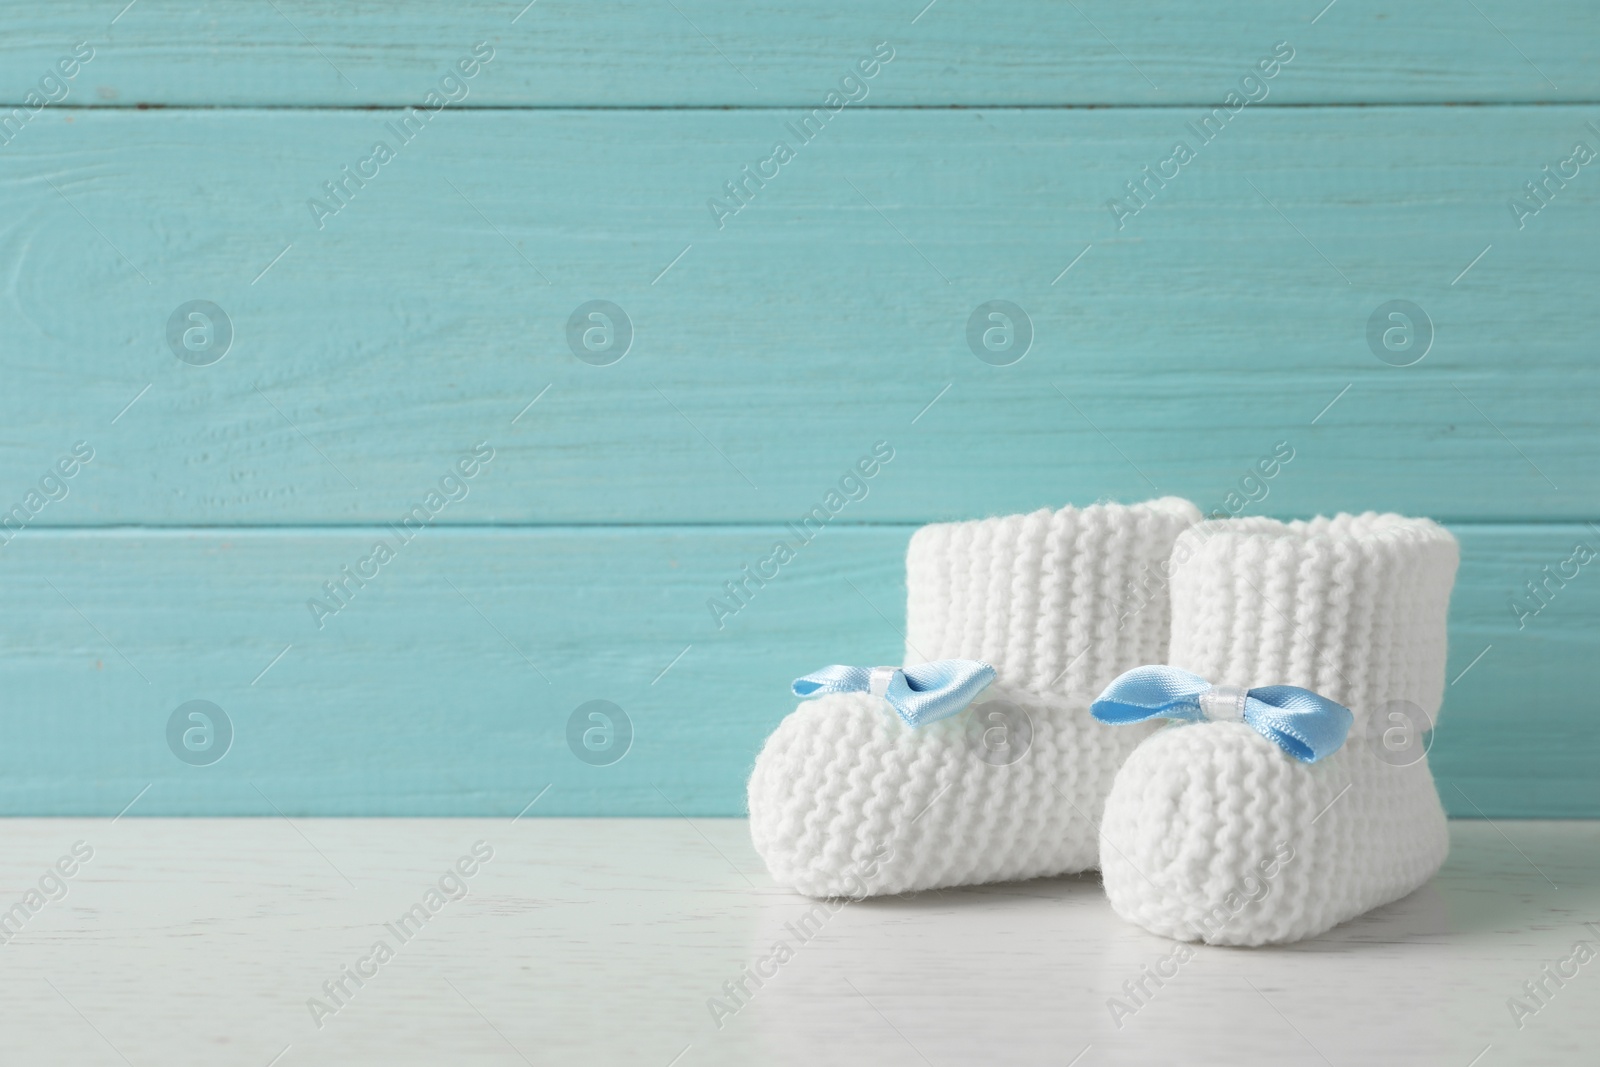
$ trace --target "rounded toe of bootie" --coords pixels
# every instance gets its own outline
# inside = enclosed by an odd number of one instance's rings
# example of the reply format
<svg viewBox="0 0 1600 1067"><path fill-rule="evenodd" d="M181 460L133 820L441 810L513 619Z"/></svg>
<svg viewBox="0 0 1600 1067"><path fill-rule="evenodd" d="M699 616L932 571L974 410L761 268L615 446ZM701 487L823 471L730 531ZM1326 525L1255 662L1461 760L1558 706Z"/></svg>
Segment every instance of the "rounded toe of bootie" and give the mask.
<svg viewBox="0 0 1600 1067"><path fill-rule="evenodd" d="M1448 846L1446 823L1425 760L1400 768L1379 760L1359 736L1315 765L1298 762L1245 724L1225 722L1169 726L1151 737L1124 763L1109 794L1101 827L1101 864L1107 896L1118 915L1152 932L1180 940L1229 945L1257 945L1301 940L1411 892L1429 879L1442 863Z"/></svg>
<svg viewBox="0 0 1600 1067"><path fill-rule="evenodd" d="M1116 768L1149 731L1142 726L1111 730L1091 719L1085 701L1003 690L956 715L915 728L905 725L882 699L863 694L835 694L807 702L781 723L763 748L749 782L748 801L752 841L776 881L812 897L857 897L1073 873L1094 867L1097 854L1095 826Z"/></svg>
<svg viewBox="0 0 1600 1067"><path fill-rule="evenodd" d="M911 731L886 711L882 700L866 694L833 694L805 703L784 719L762 748L747 788L752 841L775 880L809 896L826 898L890 892L879 868L891 844L878 835L902 797L879 792L896 767L891 754ZM935 731L946 724L936 723L924 730Z"/></svg>

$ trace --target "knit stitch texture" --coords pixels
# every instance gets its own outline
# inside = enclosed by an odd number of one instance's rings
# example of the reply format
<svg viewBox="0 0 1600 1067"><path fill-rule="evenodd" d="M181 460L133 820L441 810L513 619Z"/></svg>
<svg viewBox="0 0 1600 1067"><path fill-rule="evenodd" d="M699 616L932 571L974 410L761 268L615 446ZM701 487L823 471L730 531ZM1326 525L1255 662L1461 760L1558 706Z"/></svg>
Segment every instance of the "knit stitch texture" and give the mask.
<svg viewBox="0 0 1600 1067"><path fill-rule="evenodd" d="M1459 557L1455 538L1431 521L1370 513L1287 523L1255 519L1200 523L1179 538L1173 553L1171 663L1216 683L1252 687L1280 683L1303 686L1350 707L1356 721L1343 748L1315 765L1298 762L1244 724L1228 722L1167 726L1142 744L1117 774L1102 823L1102 871L1107 894L1119 915L1153 932L1185 940L1238 946L1304 939L1413 891L1436 873L1448 850L1447 828L1425 756L1382 759L1385 729L1419 729L1437 716L1444 684L1447 606Z"/></svg>
<svg viewBox="0 0 1600 1067"><path fill-rule="evenodd" d="M759 756L749 784L750 827L755 846L776 881L815 897L875 895L1082 871L1097 862L1096 824L1116 769L1149 730L1141 726L1115 731L1091 720L1087 707L1101 687L1126 668L1163 659L1171 627L1162 567L1179 533L1200 518L1192 503L1170 498L1135 505L1105 504L925 527L914 534L907 554L907 665L945 658L984 659L998 670L988 698L956 716L912 730L881 699L861 694L833 695L803 704L779 725Z"/></svg>

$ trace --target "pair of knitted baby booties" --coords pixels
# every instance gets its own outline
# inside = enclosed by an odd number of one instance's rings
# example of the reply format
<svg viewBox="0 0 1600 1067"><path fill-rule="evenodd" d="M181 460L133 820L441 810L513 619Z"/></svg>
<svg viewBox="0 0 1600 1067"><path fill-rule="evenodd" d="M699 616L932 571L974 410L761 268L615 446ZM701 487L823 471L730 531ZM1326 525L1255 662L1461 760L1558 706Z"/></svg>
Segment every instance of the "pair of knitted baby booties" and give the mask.
<svg viewBox="0 0 1600 1067"><path fill-rule="evenodd" d="M860 897L1099 870L1114 911L1149 931L1180 940L1232 945L1282 943L1307 938L1411 892L1437 872L1448 850L1446 822L1426 760L1427 737L1442 698L1448 601L1459 557L1455 538L1430 520L1369 513L1286 523L1254 518L1205 521L1187 500L1165 498L1135 505L1106 504L923 527L911 539L907 560L907 665L971 660L967 690L993 682L957 712L923 723L890 705L885 689L907 690L904 673L878 667L870 685L797 684L796 692L822 691L784 720L763 747L748 786L753 843L777 881L813 898ZM1200 712L1155 711L1180 722L1118 720L1099 699L1127 687L1141 669L1217 687L1191 702ZM1270 690L1316 706L1342 737L1313 752L1262 724Z"/></svg>

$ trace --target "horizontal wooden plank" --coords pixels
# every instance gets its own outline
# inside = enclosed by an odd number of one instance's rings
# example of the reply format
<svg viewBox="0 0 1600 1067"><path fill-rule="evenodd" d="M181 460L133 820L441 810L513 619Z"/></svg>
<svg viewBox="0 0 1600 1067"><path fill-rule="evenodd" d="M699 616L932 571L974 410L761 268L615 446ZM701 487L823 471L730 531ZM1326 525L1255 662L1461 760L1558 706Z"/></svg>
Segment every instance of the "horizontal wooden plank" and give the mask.
<svg viewBox="0 0 1600 1067"><path fill-rule="evenodd" d="M6 742L0 749L0 812L7 814L114 814L137 796L141 814L514 815L547 788L531 815L740 814L744 780L763 739L793 704L786 683L825 662L898 662L907 528L827 528L719 630L706 602L787 531L754 528L426 530L404 545L390 530L26 531L0 552L0 596L10 620L0 632L0 674ZM1459 526L1464 562L1452 609L1451 683L1432 758L1447 808L1456 816L1600 816L1594 695L1600 685L1600 580L1585 566L1520 627L1511 603L1546 565L1559 572L1579 540L1600 549L1600 532L1590 525ZM580 761L567 739L571 717L591 700L613 701L632 723L631 749L609 766ZM335 614L318 618L306 605L347 567L358 568L381 538L395 553ZM234 731L229 752L208 765L204 722L173 714L195 699L221 707ZM178 759L183 730L193 728L196 765Z"/></svg>
<svg viewBox="0 0 1600 1067"><path fill-rule="evenodd" d="M1584 108L1245 109L1204 144L1187 110L858 112L841 114L806 146L774 112L478 112L441 115L406 144L385 114L273 111L48 113L3 150L9 211L0 226L8 312L0 321L0 510L23 504L29 525L373 523L398 520L477 442L496 449L486 480L435 518L439 523L786 522L818 503L878 440L897 457L844 521L913 521L1032 508L1053 499L1183 493L1211 509L1257 497L1256 510L1284 514L1372 507L1461 519L1592 518L1600 482L1595 235L1600 232L1600 180L1583 168L1519 226L1507 203L1578 140L1600 146ZM1009 367L982 361L983 304L1019 304L1032 328L1031 349ZM707 202L782 137L800 148L719 230ZM570 318L595 299L621 306L633 332L592 365ZM1392 300L1414 301L1431 323L1431 348L1411 367L1380 344ZM326 218L307 207L346 166L360 166L381 138L397 153ZM1137 212L1125 185L1166 160L1180 137L1199 149ZM78 440L95 453L58 501L39 483ZM206 366L223 341L186 317L196 299L220 305L232 331L224 359ZM1295 459L1264 487L1249 470L1283 441Z"/></svg>
<svg viewBox="0 0 1600 1067"><path fill-rule="evenodd" d="M1289 73L1269 93L1272 102L1591 101L1600 96L1599 27L1584 5L1543 0L1484 0L1474 8L1438 0L1391 6L1356 0L1291 6L1252 0L1221 8L1170 1L1133 5L1091 0L1069 5L1040 0L998 5L874 1L824 11L808 5L705 0L626 0L601 6L567 0L453 3L239 4L216 0L143 0L130 8L75 0L13 12L0 51L0 98L19 103L78 41L95 48L90 65L73 81L64 102L77 106L156 104L365 106L418 103L477 41L491 42L495 59L467 88L462 106L814 106L880 41L894 47L893 66L868 91L865 105L1024 104L1178 104L1219 102L1281 40L1296 53Z"/></svg>

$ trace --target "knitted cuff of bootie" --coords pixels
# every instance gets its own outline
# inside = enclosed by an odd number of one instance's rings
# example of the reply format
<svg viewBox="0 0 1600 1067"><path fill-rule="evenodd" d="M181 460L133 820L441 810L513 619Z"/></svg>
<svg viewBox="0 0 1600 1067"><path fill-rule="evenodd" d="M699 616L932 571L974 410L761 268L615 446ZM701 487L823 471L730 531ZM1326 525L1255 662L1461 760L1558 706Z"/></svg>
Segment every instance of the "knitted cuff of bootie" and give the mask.
<svg viewBox="0 0 1600 1067"><path fill-rule="evenodd" d="M750 779L748 798L752 839L776 881L818 897L873 895L1074 872L1094 866L1097 854L1095 827L1115 770L1147 730L1108 731L1087 715L1096 688L1126 668L1164 656L1170 627L1165 564L1178 534L1200 518L1192 503L1170 498L1137 505L1105 504L925 527L913 536L908 553L907 664L954 659L992 663L997 676L979 703L941 720L911 727L883 697L869 693L830 693L799 707L769 737Z"/></svg>
<svg viewBox="0 0 1600 1067"><path fill-rule="evenodd" d="M1171 725L1142 743L1116 777L1101 827L1104 886L1116 912L1149 930L1183 940L1244 946L1307 938L1412 891L1436 873L1448 848L1446 825L1426 760L1425 735L1437 713L1443 690L1447 606L1459 556L1454 537L1431 521L1368 513L1287 523L1256 519L1201 523L1183 535L1173 549L1171 664L1231 691L1281 685L1299 686L1348 707L1354 720L1344 744L1326 758L1306 763L1242 720Z"/></svg>

